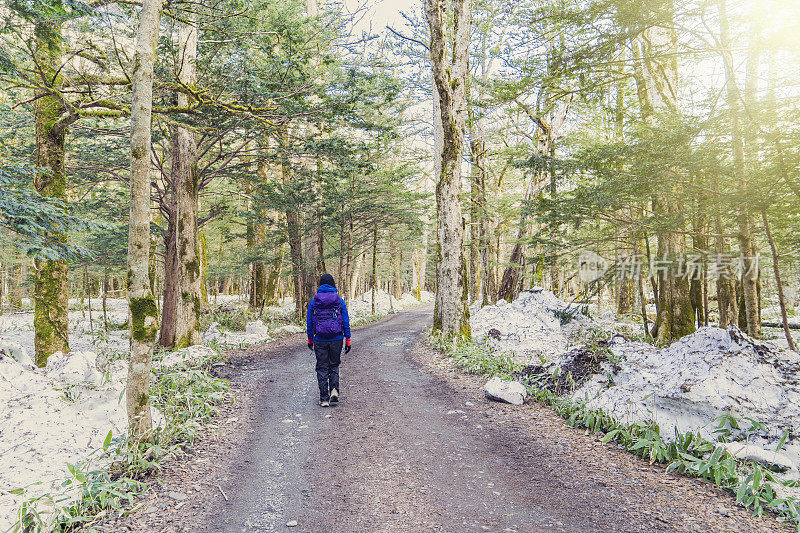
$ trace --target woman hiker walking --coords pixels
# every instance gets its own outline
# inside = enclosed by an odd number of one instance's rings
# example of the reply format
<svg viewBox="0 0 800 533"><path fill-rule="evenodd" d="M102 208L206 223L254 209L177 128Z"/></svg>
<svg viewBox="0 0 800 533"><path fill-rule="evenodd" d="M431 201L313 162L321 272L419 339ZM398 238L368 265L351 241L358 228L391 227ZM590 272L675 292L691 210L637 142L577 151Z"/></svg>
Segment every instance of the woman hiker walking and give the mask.
<svg viewBox="0 0 800 533"><path fill-rule="evenodd" d="M319 289L309 304L307 312L307 327L308 347L313 350L316 356L316 370L320 394L320 406L326 407L339 402L339 369L342 346L345 345L345 353L349 353L351 346L351 336L349 318L347 308L343 299L339 297L332 275L327 273L320 276Z"/></svg>

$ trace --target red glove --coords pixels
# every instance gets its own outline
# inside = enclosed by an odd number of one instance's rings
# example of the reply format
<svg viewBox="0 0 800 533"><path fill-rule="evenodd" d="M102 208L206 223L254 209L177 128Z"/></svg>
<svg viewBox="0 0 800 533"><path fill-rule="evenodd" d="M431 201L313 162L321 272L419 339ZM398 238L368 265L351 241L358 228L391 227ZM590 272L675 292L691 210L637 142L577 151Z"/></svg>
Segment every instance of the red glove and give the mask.
<svg viewBox="0 0 800 533"><path fill-rule="evenodd" d="M307 344L309 349L313 350L313 341L312 339L308 339Z"/></svg>
<svg viewBox="0 0 800 533"><path fill-rule="evenodd" d="M345 342L345 353L348 354L351 348L351 339L349 338L347 338Z"/></svg>

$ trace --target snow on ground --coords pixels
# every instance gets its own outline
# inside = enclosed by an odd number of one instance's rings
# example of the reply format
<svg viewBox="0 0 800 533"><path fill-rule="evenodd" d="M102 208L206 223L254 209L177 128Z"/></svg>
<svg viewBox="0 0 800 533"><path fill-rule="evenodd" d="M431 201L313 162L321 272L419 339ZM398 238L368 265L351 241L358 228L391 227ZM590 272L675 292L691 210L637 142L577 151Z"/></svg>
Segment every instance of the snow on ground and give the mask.
<svg viewBox="0 0 800 533"><path fill-rule="evenodd" d="M675 432L698 431L710 440L715 440L716 418L731 413L742 427L736 438L747 439L749 446L742 453L773 455L778 443L788 430L789 437L780 453L795 466L782 476L787 479L800 479L800 387L797 378L800 373L800 355L785 349L785 341L767 342L753 340L733 326L727 330L707 326L663 349L625 338L620 332L628 336L641 333L641 325L618 322L613 312L606 312L594 320L578 313L564 326L560 318L575 311L577 305L564 303L549 291L534 287L509 304L501 301L496 305L473 310L471 324L474 338L498 350L513 352L521 362L538 364L545 359L544 368L554 372L556 367L572 368L578 350L568 351L590 340L610 337L608 361L602 363L602 369L571 395L575 401L585 401L588 408L600 408L626 422L654 420L660 425L662 437L669 439ZM764 424L765 430L745 433L751 424L747 417Z"/></svg>
<svg viewBox="0 0 800 533"><path fill-rule="evenodd" d="M0 355L0 531L6 531L16 519L16 510L23 501L48 493L58 493L60 483L70 475L66 465L85 461L96 450L100 449L109 431L116 437L126 432L127 422L123 391L128 367L122 360L109 364L105 373L98 372L95 353L89 352L75 352L65 356L59 352L50 356L46 369L34 369L24 366L2 351ZM154 409L154 422L163 425L163 417ZM23 494L9 493L16 489L25 489Z"/></svg>
<svg viewBox="0 0 800 533"><path fill-rule="evenodd" d="M475 340L483 340L496 350L513 352L521 362L526 363L538 361L540 357L549 358L567 351L571 338L579 337L581 333L589 330L593 325L592 321L581 313L582 307L577 304L568 304L561 301L550 291L537 287L529 291L522 292L517 300L508 303L503 299L494 304L479 309L477 305L471 313L470 323ZM562 317L567 324L562 326Z"/></svg>
<svg viewBox="0 0 800 533"><path fill-rule="evenodd" d="M235 346L240 346L249 345L272 340L269 334L268 328L261 319L247 322L245 331L229 331L222 328L219 323L215 322L211 324L203 334L203 343L215 342L220 345Z"/></svg>
<svg viewBox="0 0 800 533"><path fill-rule="evenodd" d="M796 381L800 369L800 356L795 352L780 349L771 343L753 340L733 326L726 330L714 327L704 327L663 349L658 349L650 345L614 336L609 348L615 360L620 359L618 372L614 372L611 364L605 363L606 374L596 374L572 395L573 399L585 401L588 408L600 408L626 422L654 419L659 425L665 438L673 435L676 428L681 432L699 430L708 440L715 440L713 421L721 415L731 413L745 429L749 424L747 417L764 424L767 430L763 435L749 438L751 443L773 450L786 431L790 431L790 439L784 449L795 465L800 464L800 442L797 430L800 426L800 387ZM800 480L800 474L795 469L794 474Z"/></svg>
<svg viewBox="0 0 800 533"><path fill-rule="evenodd" d="M429 303L434 301L435 294L423 290L419 300L410 293L404 293L400 299L395 298L382 289L375 292L375 315L384 315L394 311L398 311L424 303ZM348 311L351 321L372 315L372 290L367 292L348 302Z"/></svg>
<svg viewBox="0 0 800 533"><path fill-rule="evenodd" d="M84 311L80 311L80 301L76 299L69 299L69 346L71 351L93 351L99 354L111 357L126 353L129 349L129 340L127 330L128 305L125 299L107 299L107 316L109 324L109 334L103 333L103 324L102 301L95 297L91 302L91 319L90 323L88 300L84 300ZM23 311L0 316L0 343L9 342L22 346L28 355L33 358L34 348L33 311Z"/></svg>

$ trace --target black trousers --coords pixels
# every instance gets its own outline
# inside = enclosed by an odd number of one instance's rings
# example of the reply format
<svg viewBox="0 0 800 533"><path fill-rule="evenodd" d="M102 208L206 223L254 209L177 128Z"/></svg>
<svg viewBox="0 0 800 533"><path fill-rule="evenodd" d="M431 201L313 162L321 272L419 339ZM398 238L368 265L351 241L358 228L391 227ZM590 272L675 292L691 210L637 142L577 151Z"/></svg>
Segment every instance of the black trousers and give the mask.
<svg viewBox="0 0 800 533"><path fill-rule="evenodd" d="M314 340L314 350L316 357L316 371L320 393L320 400L325 402L329 400L331 390L335 389L339 390L339 368L343 344L343 340L325 341Z"/></svg>

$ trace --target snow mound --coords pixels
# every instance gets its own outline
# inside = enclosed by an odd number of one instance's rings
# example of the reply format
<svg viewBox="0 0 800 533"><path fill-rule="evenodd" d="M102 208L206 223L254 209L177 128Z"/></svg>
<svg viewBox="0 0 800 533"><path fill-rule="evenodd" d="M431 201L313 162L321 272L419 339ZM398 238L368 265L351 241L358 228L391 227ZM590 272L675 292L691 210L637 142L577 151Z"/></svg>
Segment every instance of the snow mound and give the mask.
<svg viewBox="0 0 800 533"><path fill-rule="evenodd" d="M124 393L127 365L122 361L113 362L107 369L109 379L104 382L98 379L99 372L89 364L97 359L92 352L51 355L45 369L28 369L3 352L0 356L0 467L0 531L6 531L16 519L16 510L23 501L48 493L60 492L60 483L69 476L66 463L85 462L95 450L102 448L102 443L110 430L115 437L128 432ZM153 408L154 425L164 425L163 416ZM22 494L9 493L15 489L24 489ZM67 505L69 500L58 504Z"/></svg>
<svg viewBox="0 0 800 533"><path fill-rule="evenodd" d="M485 395L488 399L508 403L515 405L522 405L527 395L527 390L524 385L516 381L505 381L498 377L493 377L483 387Z"/></svg>
<svg viewBox="0 0 800 533"><path fill-rule="evenodd" d="M272 340L269 334L268 327L260 320L246 322L246 328L245 332L237 331L224 331L218 322L213 322L203 334L203 341L207 343L213 341L220 344L233 346L242 345L250 345L265 342Z"/></svg>
<svg viewBox="0 0 800 533"><path fill-rule="evenodd" d="M669 438L677 428L680 432L699 430L705 437L714 440L715 418L730 413L747 426L746 416L764 424L767 430L761 435L751 438L751 444L774 450L775 444L788 429L790 438L783 451L797 465L800 460L800 443L796 429L800 426L800 387L797 380L800 370L800 357L797 353L780 349L769 343L753 340L733 326L726 330L714 327L704 327L661 350L647 344L629 341L617 336L610 341L609 350L618 364L603 363L604 373L595 375L572 395L573 399L586 402L588 408L600 408L626 422L654 419L661 427L662 435Z"/></svg>
<svg viewBox="0 0 800 533"><path fill-rule="evenodd" d="M197 361L206 358L218 355L217 351L211 348L201 345L195 345L165 353L160 361L154 361L153 368L173 366Z"/></svg>
<svg viewBox="0 0 800 533"><path fill-rule="evenodd" d="M306 328L292 324L288 324L277 329L276 331L280 333L290 334L294 334L304 332Z"/></svg>
<svg viewBox="0 0 800 533"><path fill-rule="evenodd" d="M0 352L4 353L25 367L30 368L35 367L34 362L28 354L27 350L21 344L8 340L0 339Z"/></svg>
<svg viewBox="0 0 800 533"><path fill-rule="evenodd" d="M65 385L78 384L96 385L100 384L102 378L97 369L97 355L93 352L71 352L66 355L59 351L49 356L45 369L46 374L54 381Z"/></svg>
<svg viewBox="0 0 800 533"><path fill-rule="evenodd" d="M567 351L571 338L578 336L593 325L591 320L581 313L582 307L577 304L568 304L558 299L552 292L536 287L529 291L522 292L519 298L510 303L500 299L496 305L485 306L471 314L470 323L474 340L485 340L494 349L513 352L522 363L537 361L540 357L551 358Z"/></svg>

